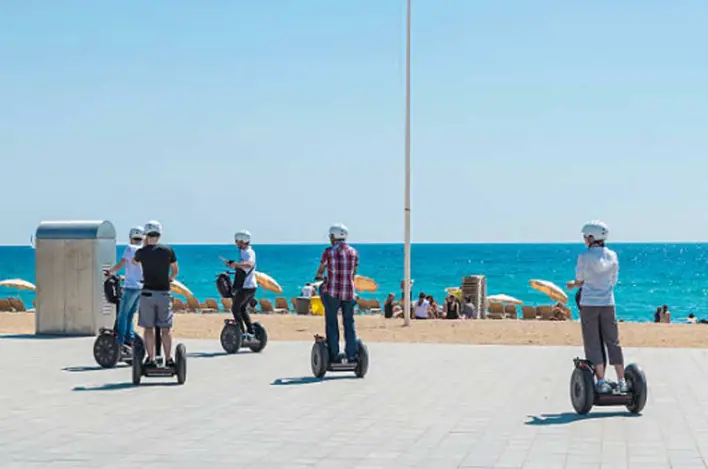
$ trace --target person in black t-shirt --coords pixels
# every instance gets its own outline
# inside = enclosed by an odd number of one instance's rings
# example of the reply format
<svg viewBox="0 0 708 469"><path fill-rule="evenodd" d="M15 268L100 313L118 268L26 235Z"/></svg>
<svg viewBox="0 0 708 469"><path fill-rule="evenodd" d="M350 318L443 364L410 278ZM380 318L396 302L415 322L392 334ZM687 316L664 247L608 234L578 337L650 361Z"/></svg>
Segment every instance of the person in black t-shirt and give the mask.
<svg viewBox="0 0 708 469"><path fill-rule="evenodd" d="M171 328L173 324L172 299L170 291L170 285L179 272L176 256L172 248L165 245L159 244L162 228L160 223L156 221L149 221L144 228L146 238L144 246L135 253L133 262L142 266L143 274L143 288L140 301L138 325L144 328L145 345L147 354L145 367L156 367L155 360L156 353L155 346L155 328L159 328L161 335L165 357L165 366L170 367L175 365L171 353Z"/></svg>

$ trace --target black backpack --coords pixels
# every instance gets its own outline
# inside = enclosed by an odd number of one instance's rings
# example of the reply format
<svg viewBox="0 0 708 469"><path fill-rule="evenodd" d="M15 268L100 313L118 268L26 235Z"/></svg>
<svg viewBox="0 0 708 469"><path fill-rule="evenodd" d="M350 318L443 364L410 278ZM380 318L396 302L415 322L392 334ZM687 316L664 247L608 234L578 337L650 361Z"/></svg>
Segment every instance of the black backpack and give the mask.
<svg viewBox="0 0 708 469"><path fill-rule="evenodd" d="M114 275L110 275L104 282L104 293L107 301L112 304L117 304L119 301L122 293L122 289L119 278Z"/></svg>
<svg viewBox="0 0 708 469"><path fill-rule="evenodd" d="M222 273L217 276L216 285L218 291L222 298L233 298L233 290L232 281L226 273Z"/></svg>

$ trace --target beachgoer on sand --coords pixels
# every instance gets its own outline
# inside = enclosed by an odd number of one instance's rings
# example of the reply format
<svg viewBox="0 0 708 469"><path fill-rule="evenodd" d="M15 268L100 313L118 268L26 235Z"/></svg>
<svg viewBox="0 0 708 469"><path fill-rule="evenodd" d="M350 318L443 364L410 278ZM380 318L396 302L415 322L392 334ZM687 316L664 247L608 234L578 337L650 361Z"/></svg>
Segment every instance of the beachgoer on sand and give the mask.
<svg viewBox="0 0 708 469"><path fill-rule="evenodd" d="M661 322L662 312L662 308L658 306L654 314L654 321L655 323L659 323Z"/></svg>
<svg viewBox="0 0 708 469"><path fill-rule="evenodd" d="M479 313L477 309L472 301L472 297L468 295L464 297L464 301L462 309L462 313L465 319L478 319Z"/></svg>
<svg viewBox="0 0 708 469"><path fill-rule="evenodd" d="M311 283L306 283L306 285L302 288L300 297L303 298L311 298L316 295L316 290L314 286L313 287Z"/></svg>
<svg viewBox="0 0 708 469"><path fill-rule="evenodd" d="M620 345L613 289L617 283L619 263L616 253L605 246L609 231L607 225L600 221L592 221L581 228L587 250L578 256L576 268L576 280L566 284L569 289L582 287L580 302L581 327L586 358L594 364L597 381L597 392L611 392L611 387L605 380L605 356L604 350L606 346L610 365L614 365L620 391L627 392L627 386L624 375L624 362L622 349Z"/></svg>
<svg viewBox="0 0 708 469"><path fill-rule="evenodd" d="M445 302L443 309L445 319L460 319L460 304L457 298L453 295L449 295Z"/></svg>
<svg viewBox="0 0 708 469"><path fill-rule="evenodd" d="M661 322L666 323L670 323L671 321L671 313L669 310L667 305L663 305L662 307L661 318Z"/></svg>
<svg viewBox="0 0 708 469"><path fill-rule="evenodd" d="M414 309L414 315L415 319L428 319L429 317L430 304L428 301L424 292L421 292L418 299L415 304Z"/></svg>
<svg viewBox="0 0 708 469"><path fill-rule="evenodd" d="M174 367L171 348L172 341L171 330L173 322L172 297L170 291L170 285L179 273L177 259L173 249L166 245L159 243L162 232L162 225L156 221L150 221L144 225L145 239L145 244L135 252L132 262L137 265L141 265L143 273L143 288L140 298L138 318L138 325L144 328L144 336L147 355L145 364L145 368L156 367L155 332L158 327L161 335L165 357L165 367Z"/></svg>
<svg viewBox="0 0 708 469"><path fill-rule="evenodd" d="M141 247L144 239L144 232L143 227L139 226L130 229L129 234L129 245L125 248L119 262L109 269L104 272L106 276L110 276L121 269L125 267L125 277L124 286L120 300L119 310L116 321L116 334L119 345L124 353L129 352L128 348L132 345L135 338L133 319L138 307L142 285L143 275L141 266L137 265L132 262L136 251Z"/></svg>
<svg viewBox="0 0 708 469"><path fill-rule="evenodd" d="M393 293L389 293L384 303L384 318L392 318L394 314L394 308L396 305L395 296Z"/></svg>
<svg viewBox="0 0 708 469"><path fill-rule="evenodd" d="M255 333L248 309L249 304L254 298L258 286L255 275L256 263L256 254L251 245L251 233L245 229L234 233L234 241L239 249L239 261L236 262L227 260L224 261L225 265L235 270L233 287L232 312L234 319L237 323L242 325L244 335L243 337L244 341L249 341L254 340Z"/></svg>
<svg viewBox="0 0 708 469"><path fill-rule="evenodd" d="M343 224L334 224L329 229L329 236L331 245L324 250L316 276L316 280L325 280L320 288L321 297L325 310L326 334L331 359L333 363L351 362L357 360L357 344L354 320L355 291L354 280L359 265L359 255L357 250L347 244L348 230ZM345 355L340 355L339 350L339 335L338 312L341 308L342 313L345 342ZM326 279L323 275L327 272Z"/></svg>

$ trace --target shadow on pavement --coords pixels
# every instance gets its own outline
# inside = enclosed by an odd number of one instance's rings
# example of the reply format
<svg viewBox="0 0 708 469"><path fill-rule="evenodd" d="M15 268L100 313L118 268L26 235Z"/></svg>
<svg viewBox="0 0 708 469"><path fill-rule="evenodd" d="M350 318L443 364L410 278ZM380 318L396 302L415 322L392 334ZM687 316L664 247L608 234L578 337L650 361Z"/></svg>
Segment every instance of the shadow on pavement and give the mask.
<svg viewBox="0 0 708 469"><path fill-rule="evenodd" d="M187 354L188 359L189 358L211 358L224 356L231 355L238 355L236 354L230 354L226 352L193 352Z"/></svg>
<svg viewBox="0 0 708 469"><path fill-rule="evenodd" d="M341 375L339 376L326 376L322 378L310 377L279 378L273 381L270 385L281 386L294 385L311 384L318 383L323 381L344 380L352 380L359 379L354 376Z"/></svg>
<svg viewBox="0 0 708 469"><path fill-rule="evenodd" d="M25 334L0 334L0 339L29 339L40 340L63 339L78 339L87 337L89 336L77 336L55 335L47 335Z"/></svg>
<svg viewBox="0 0 708 469"><path fill-rule="evenodd" d="M524 423L527 425L537 425L541 426L548 425L562 425L584 420L588 420L615 417L630 417L628 418L638 417L638 415L627 412L616 411L618 412L598 412L584 415L580 415L573 412L568 412L556 414L543 414L539 416L528 416L531 420Z"/></svg>
<svg viewBox="0 0 708 469"><path fill-rule="evenodd" d="M114 383L109 383L99 386L91 387L77 386L72 389L74 391L111 391L118 390L141 387L150 387L159 386L161 387L178 386L180 383L174 382L145 382L135 386L132 382Z"/></svg>
<svg viewBox="0 0 708 469"><path fill-rule="evenodd" d="M124 366L118 365L112 368L104 368L100 366L96 365L94 366L71 366L65 367L61 369L62 371L73 372L82 372L93 371L108 370L115 369L128 368L128 366Z"/></svg>

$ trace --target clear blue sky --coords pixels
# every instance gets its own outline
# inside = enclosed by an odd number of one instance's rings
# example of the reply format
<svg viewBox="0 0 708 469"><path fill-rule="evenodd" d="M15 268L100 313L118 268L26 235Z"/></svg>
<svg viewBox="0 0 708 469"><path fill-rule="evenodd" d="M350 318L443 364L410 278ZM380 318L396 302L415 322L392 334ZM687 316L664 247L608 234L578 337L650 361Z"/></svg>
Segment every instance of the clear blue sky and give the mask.
<svg viewBox="0 0 708 469"><path fill-rule="evenodd" d="M0 244L25 244L40 220L109 219L115 223L123 240L130 226L154 218L163 222L169 242L230 242L235 229L250 228L257 243L323 242L329 224L341 221L349 226L353 242L400 242L403 238L404 0L81 1L13 0L0 6L0 157L4 203L0 205ZM708 1L527 1L413 0L413 242L496 242L575 241L583 221L599 217L609 222L615 240L707 240L708 86Z"/></svg>

